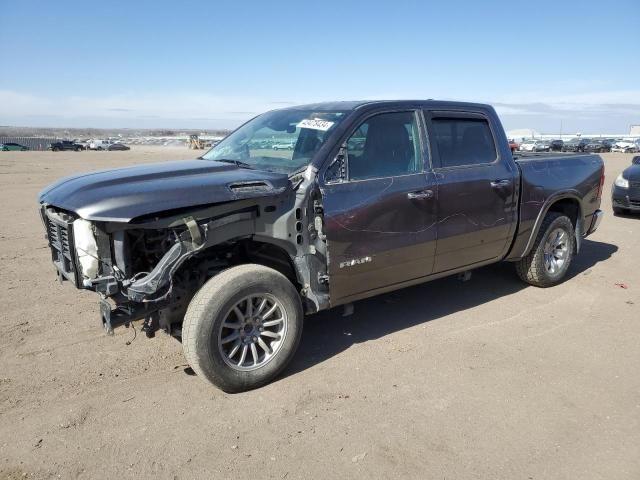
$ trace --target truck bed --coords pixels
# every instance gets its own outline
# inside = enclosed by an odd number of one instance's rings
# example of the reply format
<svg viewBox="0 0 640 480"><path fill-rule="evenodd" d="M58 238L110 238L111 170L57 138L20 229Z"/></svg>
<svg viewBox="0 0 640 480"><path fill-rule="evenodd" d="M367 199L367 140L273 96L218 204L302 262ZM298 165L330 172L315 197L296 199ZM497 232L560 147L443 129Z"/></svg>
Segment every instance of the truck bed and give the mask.
<svg viewBox="0 0 640 480"><path fill-rule="evenodd" d="M520 171L520 196L519 227L508 259L516 259L525 254L529 246L532 231L545 215L549 205L557 200L565 198L569 201L576 201L581 210L579 232L584 236L592 222L593 216L600 203L599 196L604 165L600 156L596 154L552 153L518 154L514 155L514 159Z"/></svg>

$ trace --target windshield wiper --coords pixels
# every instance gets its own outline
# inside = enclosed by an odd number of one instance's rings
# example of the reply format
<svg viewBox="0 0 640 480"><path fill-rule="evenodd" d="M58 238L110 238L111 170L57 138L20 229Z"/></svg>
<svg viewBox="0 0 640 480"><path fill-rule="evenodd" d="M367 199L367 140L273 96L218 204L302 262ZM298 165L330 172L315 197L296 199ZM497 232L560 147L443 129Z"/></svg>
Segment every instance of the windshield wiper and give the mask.
<svg viewBox="0 0 640 480"><path fill-rule="evenodd" d="M238 167L241 168L252 169L256 169L255 167L247 163L243 162L239 160L231 159L215 159L214 161L226 163L230 163L234 164Z"/></svg>

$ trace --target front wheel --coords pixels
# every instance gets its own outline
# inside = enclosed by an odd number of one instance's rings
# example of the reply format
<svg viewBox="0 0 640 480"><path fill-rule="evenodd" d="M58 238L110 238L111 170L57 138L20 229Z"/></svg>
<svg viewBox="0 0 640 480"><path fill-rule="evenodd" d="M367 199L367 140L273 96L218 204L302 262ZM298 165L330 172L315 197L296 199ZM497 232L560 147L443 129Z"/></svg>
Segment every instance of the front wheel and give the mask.
<svg viewBox="0 0 640 480"><path fill-rule="evenodd" d="M245 391L262 386L277 376L293 357L298 346L303 326L303 312L300 297L294 285L282 274L270 268L254 264L249 264L229 268L209 280L192 299L184 319L182 330L183 350L188 363L201 378L214 384L224 391L231 393Z"/></svg>
<svg viewBox="0 0 640 480"><path fill-rule="evenodd" d="M561 282L565 276L568 270L575 252L575 237L573 224L567 216L557 212L549 212L545 218L530 253L516 264L516 271L522 280L532 285L540 287L551 287Z"/></svg>

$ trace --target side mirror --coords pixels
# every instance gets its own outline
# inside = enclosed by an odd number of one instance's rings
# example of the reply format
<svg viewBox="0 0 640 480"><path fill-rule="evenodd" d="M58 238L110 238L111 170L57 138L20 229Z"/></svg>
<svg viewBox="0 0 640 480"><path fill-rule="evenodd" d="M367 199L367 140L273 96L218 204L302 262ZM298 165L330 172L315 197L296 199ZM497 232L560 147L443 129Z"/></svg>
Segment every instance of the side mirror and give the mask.
<svg viewBox="0 0 640 480"><path fill-rule="evenodd" d="M632 163L634 165L640 165L640 156L635 156L634 158L633 156Z"/></svg>
<svg viewBox="0 0 640 480"><path fill-rule="evenodd" d="M340 148L336 156L330 164L325 173L325 183L340 183L346 181L347 175L346 168L347 170L347 147L345 142Z"/></svg>

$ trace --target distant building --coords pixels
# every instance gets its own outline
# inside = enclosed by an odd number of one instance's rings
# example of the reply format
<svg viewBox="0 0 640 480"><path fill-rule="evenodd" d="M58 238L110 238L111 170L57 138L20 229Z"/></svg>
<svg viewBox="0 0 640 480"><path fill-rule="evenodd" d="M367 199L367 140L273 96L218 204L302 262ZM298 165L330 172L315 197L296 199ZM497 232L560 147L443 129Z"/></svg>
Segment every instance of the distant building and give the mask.
<svg viewBox="0 0 640 480"><path fill-rule="evenodd" d="M523 139L532 138L536 138L540 137L540 133L532 129L525 128L523 129L518 129L510 130L506 132L508 138L517 140L519 141Z"/></svg>
<svg viewBox="0 0 640 480"><path fill-rule="evenodd" d="M640 125L631 125L629 135L633 137L640 137Z"/></svg>

